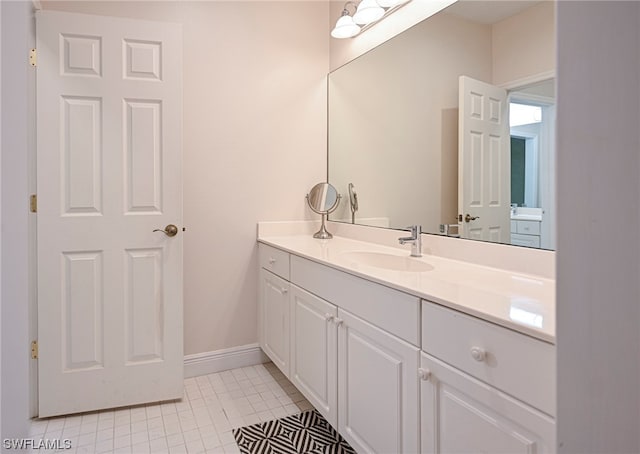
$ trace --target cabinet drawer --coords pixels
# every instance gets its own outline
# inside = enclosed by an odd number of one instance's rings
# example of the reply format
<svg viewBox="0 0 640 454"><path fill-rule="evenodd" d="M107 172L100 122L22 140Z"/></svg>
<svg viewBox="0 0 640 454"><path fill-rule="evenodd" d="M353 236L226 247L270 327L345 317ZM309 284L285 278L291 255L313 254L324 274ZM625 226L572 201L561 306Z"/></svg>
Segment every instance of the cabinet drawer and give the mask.
<svg viewBox="0 0 640 454"><path fill-rule="evenodd" d="M511 244L513 245L530 247L539 248L540 246L540 236L536 235L517 234L513 233L511 235Z"/></svg>
<svg viewBox="0 0 640 454"><path fill-rule="evenodd" d="M420 300L416 297L390 288L314 262L294 255L291 259L291 282L320 297L360 317L416 346L420 346Z"/></svg>
<svg viewBox="0 0 640 454"><path fill-rule="evenodd" d="M523 234L536 235L540 234L540 221L529 221L517 220L517 233Z"/></svg>
<svg viewBox="0 0 640 454"><path fill-rule="evenodd" d="M290 255L286 252L272 247L262 243L259 243L259 257L260 267L264 268L281 277L289 281L289 265Z"/></svg>
<svg viewBox="0 0 640 454"><path fill-rule="evenodd" d="M550 415L555 415L555 350L553 345L444 307L424 301L422 309L422 349L428 353L453 366L513 396Z"/></svg>

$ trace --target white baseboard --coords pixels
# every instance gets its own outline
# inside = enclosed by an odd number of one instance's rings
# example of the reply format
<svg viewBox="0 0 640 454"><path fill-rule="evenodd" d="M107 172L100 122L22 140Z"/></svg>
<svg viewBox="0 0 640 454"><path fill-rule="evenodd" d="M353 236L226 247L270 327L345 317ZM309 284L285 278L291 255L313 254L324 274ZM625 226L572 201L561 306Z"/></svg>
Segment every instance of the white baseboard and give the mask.
<svg viewBox="0 0 640 454"><path fill-rule="evenodd" d="M209 352L187 355L184 358L184 377L187 378L210 374L240 367L245 367L264 363L269 361L268 357L263 353L258 344L250 344L241 346Z"/></svg>

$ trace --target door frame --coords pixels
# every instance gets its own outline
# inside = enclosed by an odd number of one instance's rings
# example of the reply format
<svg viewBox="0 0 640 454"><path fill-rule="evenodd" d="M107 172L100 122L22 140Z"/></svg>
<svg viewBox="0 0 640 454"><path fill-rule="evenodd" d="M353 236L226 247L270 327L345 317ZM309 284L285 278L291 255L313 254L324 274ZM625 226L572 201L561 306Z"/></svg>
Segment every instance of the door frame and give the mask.
<svg viewBox="0 0 640 454"><path fill-rule="evenodd" d="M29 213L28 228L29 248L27 258L29 269L28 285L29 305L29 323L28 334L30 342L38 339L38 244L37 240L38 230L38 217L36 213ZM37 167L38 146L37 137L38 132L36 118L37 113L36 86L37 68L30 68L28 84L29 90L28 103L29 141L27 161L29 167L28 174L28 193L24 195L25 201L32 194L38 194L37 181L38 176ZM29 416L33 418L38 416L38 360L29 357ZM32 0L32 15L29 27L29 41L32 49L36 47L36 34L35 15L36 11L41 10L42 6L39 0Z"/></svg>
<svg viewBox="0 0 640 454"><path fill-rule="evenodd" d="M550 97L519 92L518 89L526 85L546 81L555 77L555 73L550 77L542 78L549 73L544 73L524 85L517 81L509 84L512 88L507 89L508 95L507 99L508 103L515 102L520 102L541 107L543 118L553 117L554 121L545 121L541 123L540 137L538 135L538 173L539 177L538 186L538 205L543 211L541 226L541 240L540 249L549 249L555 251L556 247L556 236L554 227L557 222L556 216L557 188L555 181L556 170L555 166L557 150L556 141L556 130L555 111L558 100ZM539 151L545 146L550 147L550 153L543 153ZM518 134L518 136L526 137L526 134ZM552 178L548 178L550 171ZM553 140L549 139L553 136Z"/></svg>
<svg viewBox="0 0 640 454"><path fill-rule="evenodd" d="M28 336L29 342L37 340L38 334L37 264L37 213L29 213L28 228L29 245L28 256L28 264L29 272L28 283L29 317ZM25 201L30 194L37 194L37 120L36 79L37 67L29 71L28 89L29 93L28 102L28 120L31 131L30 135L31 139L28 149L28 193L25 197ZM38 360L30 358L29 375L29 413L32 418L38 416ZM36 11L41 10L42 6L39 0L32 0L32 14L30 29L30 48L36 48L36 38L35 15Z"/></svg>

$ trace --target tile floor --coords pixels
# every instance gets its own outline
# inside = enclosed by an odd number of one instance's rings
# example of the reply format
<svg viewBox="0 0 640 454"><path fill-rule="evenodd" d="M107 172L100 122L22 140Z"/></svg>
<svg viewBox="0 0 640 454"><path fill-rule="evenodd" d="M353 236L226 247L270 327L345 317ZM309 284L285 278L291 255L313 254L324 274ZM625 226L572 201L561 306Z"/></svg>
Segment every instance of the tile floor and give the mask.
<svg viewBox="0 0 640 454"><path fill-rule="evenodd" d="M127 453L134 454L157 453L240 453L231 430L237 428L298 413L313 408L309 403L272 363L241 368L185 380L185 394L181 400L52 418L32 421L30 437L37 441L41 439L71 439L72 449L57 451L67 453ZM32 453L45 454L45 449L33 449Z"/></svg>

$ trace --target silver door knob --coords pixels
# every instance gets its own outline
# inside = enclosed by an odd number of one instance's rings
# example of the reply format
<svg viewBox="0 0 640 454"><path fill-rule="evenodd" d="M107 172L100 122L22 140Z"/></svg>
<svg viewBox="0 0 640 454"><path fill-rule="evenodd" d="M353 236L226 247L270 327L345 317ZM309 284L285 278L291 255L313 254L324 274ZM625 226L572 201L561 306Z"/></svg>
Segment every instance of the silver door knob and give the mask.
<svg viewBox="0 0 640 454"><path fill-rule="evenodd" d="M479 216L471 216L470 214L466 214L465 218L464 219L467 223L474 220L479 219Z"/></svg>
<svg viewBox="0 0 640 454"><path fill-rule="evenodd" d="M165 230L159 229L154 229L153 232L162 232L169 237L173 237L174 236L178 233L178 227L172 224L168 224L164 229Z"/></svg>

